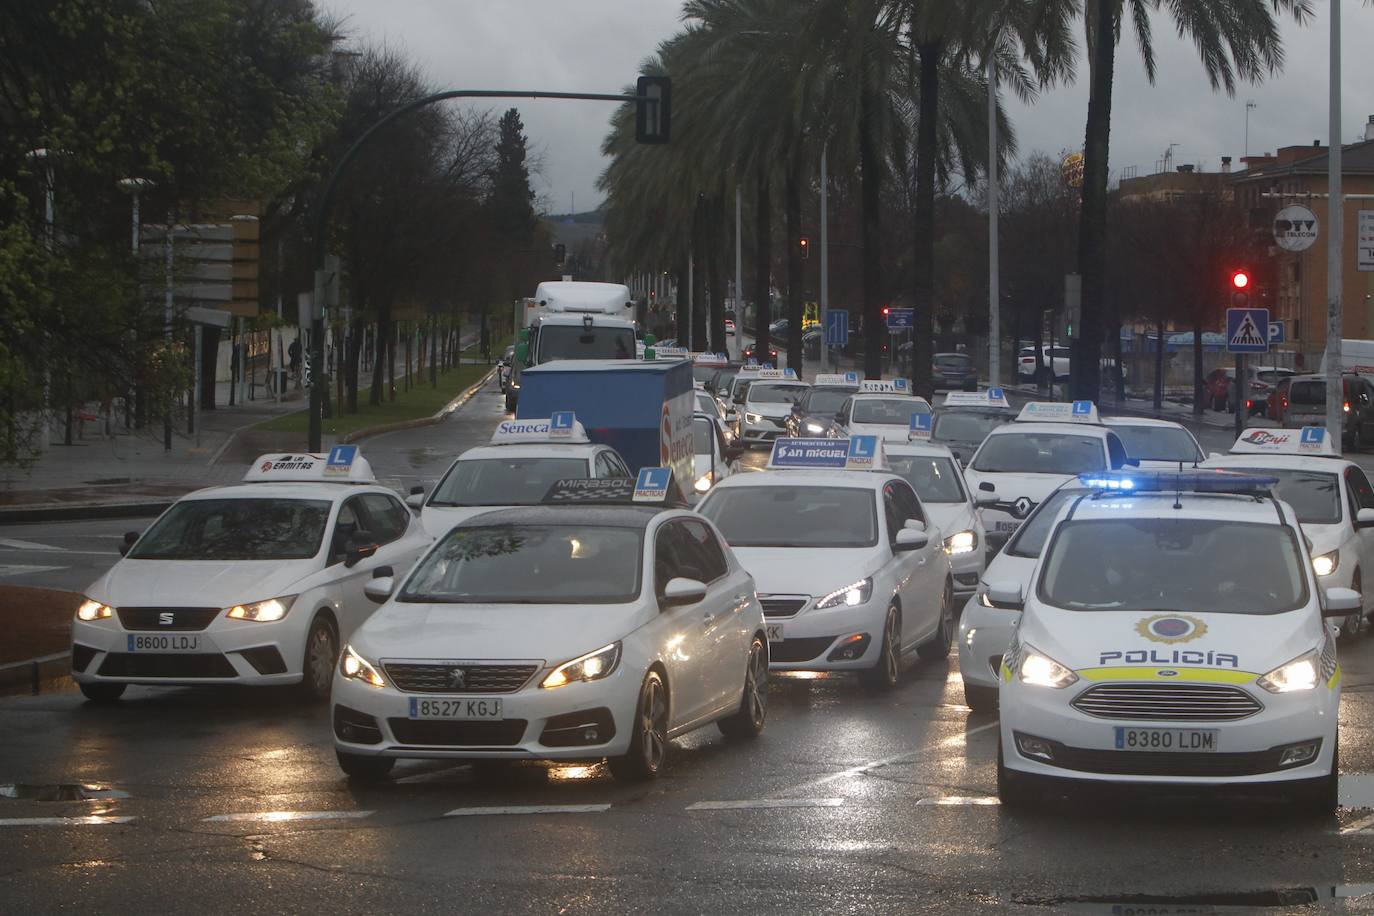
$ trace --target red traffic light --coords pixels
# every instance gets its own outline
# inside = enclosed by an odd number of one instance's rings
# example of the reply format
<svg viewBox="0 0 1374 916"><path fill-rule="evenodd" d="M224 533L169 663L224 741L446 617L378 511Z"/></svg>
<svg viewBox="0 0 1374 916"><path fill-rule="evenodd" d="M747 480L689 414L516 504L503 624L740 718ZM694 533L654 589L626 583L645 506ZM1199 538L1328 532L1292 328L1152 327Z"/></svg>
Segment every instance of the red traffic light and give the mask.
<svg viewBox="0 0 1374 916"><path fill-rule="evenodd" d="M1250 278L1247 271L1242 270L1238 270L1233 272L1231 279L1231 283L1235 289L1239 290L1247 288L1250 282Z"/></svg>
<svg viewBox="0 0 1374 916"><path fill-rule="evenodd" d="M887 317L890 313L890 307L882 307L882 314Z"/></svg>

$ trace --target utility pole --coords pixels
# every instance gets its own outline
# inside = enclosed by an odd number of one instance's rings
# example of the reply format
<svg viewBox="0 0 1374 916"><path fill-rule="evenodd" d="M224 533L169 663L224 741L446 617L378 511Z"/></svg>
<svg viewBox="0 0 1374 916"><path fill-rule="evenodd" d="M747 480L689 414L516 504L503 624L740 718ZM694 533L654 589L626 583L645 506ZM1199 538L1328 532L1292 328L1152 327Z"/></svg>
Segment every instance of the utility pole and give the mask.
<svg viewBox="0 0 1374 916"><path fill-rule="evenodd" d="M829 331L828 313L829 309L828 224L828 144L823 146L820 167L820 292L819 296L821 341L821 367L827 365L831 354L827 338Z"/></svg>
<svg viewBox="0 0 1374 916"><path fill-rule="evenodd" d="M1326 371L1326 426L1338 448L1343 441L1341 430L1344 400L1341 358L1341 340L1343 336L1343 314L1342 310L1344 202L1342 192L1341 81L1341 47L1340 0L1330 0L1330 31L1328 197L1327 219L1328 225L1327 248L1328 323L1325 353Z"/></svg>
<svg viewBox="0 0 1374 916"><path fill-rule="evenodd" d="M999 262L999 195L998 180L996 58L990 51L987 62L988 124L989 146L988 173L989 239L989 387L1000 387L1000 285Z"/></svg>

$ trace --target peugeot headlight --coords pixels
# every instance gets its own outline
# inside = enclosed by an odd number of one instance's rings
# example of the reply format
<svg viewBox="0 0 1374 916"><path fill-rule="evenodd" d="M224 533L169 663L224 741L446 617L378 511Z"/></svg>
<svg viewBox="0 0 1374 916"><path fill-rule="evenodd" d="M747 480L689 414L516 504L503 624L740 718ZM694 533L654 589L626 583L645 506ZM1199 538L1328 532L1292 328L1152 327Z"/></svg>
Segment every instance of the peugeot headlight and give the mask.
<svg viewBox="0 0 1374 916"><path fill-rule="evenodd" d="M710 489L713 483L709 472L697 478L694 487L698 493L705 493Z"/></svg>
<svg viewBox="0 0 1374 916"><path fill-rule="evenodd" d="M614 672L619 662L621 651L621 642L616 642L560 665L547 675L541 683L542 688L556 688L575 681L592 681L607 677Z"/></svg>
<svg viewBox="0 0 1374 916"><path fill-rule="evenodd" d="M817 609L831 608L843 605L853 607L867 602L871 596L872 588L872 581L870 577L835 590L821 597L816 604Z"/></svg>
<svg viewBox="0 0 1374 916"><path fill-rule="evenodd" d="M1068 667L1028 646L1024 646L1020 667L1020 680L1029 685L1060 689L1064 688L1078 681L1078 676Z"/></svg>
<svg viewBox="0 0 1374 916"><path fill-rule="evenodd" d="M76 616L80 621L91 621L113 617L114 608L97 601L86 599L79 607Z"/></svg>
<svg viewBox="0 0 1374 916"><path fill-rule="evenodd" d="M759 424L765 421L762 415L750 412L746 412L745 416L747 423Z"/></svg>
<svg viewBox="0 0 1374 916"><path fill-rule="evenodd" d="M1267 673L1257 680L1257 684L1272 693L1285 693L1312 689L1317 685L1320 659L1318 649L1313 649Z"/></svg>
<svg viewBox="0 0 1374 916"><path fill-rule="evenodd" d="M378 688L386 686L386 682L375 666L359 654L350 646L345 646L340 658L340 672L345 679L356 679Z"/></svg>
<svg viewBox="0 0 1374 916"><path fill-rule="evenodd" d="M963 530L945 539L944 548L948 555L960 555L969 553L975 550L979 544L976 532L972 530Z"/></svg>
<svg viewBox="0 0 1374 916"><path fill-rule="evenodd" d="M286 596L248 604L236 605L228 610L227 615L230 619L263 622L275 622L284 618L292 605L296 596Z"/></svg>
<svg viewBox="0 0 1374 916"><path fill-rule="evenodd" d="M1327 553L1315 556L1312 559L1313 569L1317 576L1325 576L1330 574L1336 570L1339 562L1339 550L1333 550Z"/></svg>

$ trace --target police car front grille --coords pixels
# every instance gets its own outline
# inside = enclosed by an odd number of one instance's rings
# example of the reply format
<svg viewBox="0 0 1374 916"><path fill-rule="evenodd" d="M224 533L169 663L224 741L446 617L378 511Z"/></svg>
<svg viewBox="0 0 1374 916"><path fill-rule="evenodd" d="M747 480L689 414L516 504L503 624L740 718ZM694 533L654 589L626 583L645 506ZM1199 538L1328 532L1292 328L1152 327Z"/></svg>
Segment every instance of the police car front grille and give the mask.
<svg viewBox="0 0 1374 916"><path fill-rule="evenodd" d="M538 663L488 664L384 663L384 669L389 680L402 691L422 693L509 693L517 691L526 684L539 668ZM454 672L462 672L460 678Z"/></svg>
<svg viewBox="0 0 1374 916"><path fill-rule="evenodd" d="M760 595L759 600L766 617L789 617L794 615L804 607L808 600L807 596L796 596Z"/></svg>
<svg viewBox="0 0 1374 916"><path fill-rule="evenodd" d="M1197 683L1153 683L1149 684L1099 684L1084 691L1071 702L1079 711L1100 718L1130 720L1194 721L1232 721L1248 717L1262 710L1262 704L1245 691L1232 686Z"/></svg>
<svg viewBox="0 0 1374 916"><path fill-rule="evenodd" d="M221 612L222 608L184 607L118 607L117 611L121 624L126 630L167 632L172 631L195 631L204 630Z"/></svg>

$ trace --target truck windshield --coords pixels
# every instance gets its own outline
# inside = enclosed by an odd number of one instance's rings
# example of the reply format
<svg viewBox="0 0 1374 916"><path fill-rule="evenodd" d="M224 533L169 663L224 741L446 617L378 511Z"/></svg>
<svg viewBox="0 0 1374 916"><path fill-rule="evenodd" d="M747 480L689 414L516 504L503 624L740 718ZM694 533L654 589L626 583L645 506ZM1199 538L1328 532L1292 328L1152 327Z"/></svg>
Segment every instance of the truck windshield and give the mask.
<svg viewBox="0 0 1374 916"><path fill-rule="evenodd" d="M152 560L282 560L311 558L318 553L331 506L329 501L282 498L186 499L169 509L137 543L127 556L131 559Z"/></svg>
<svg viewBox="0 0 1374 916"><path fill-rule="evenodd" d="M554 482L561 479L589 477L588 464L585 458L524 457L510 458L471 459L457 462L441 481L428 505L434 507L535 505L541 502Z"/></svg>
<svg viewBox="0 0 1374 916"><path fill-rule="evenodd" d="M562 359L630 359L636 356L636 343L633 329L626 327L597 327L585 328L580 325L544 325L538 332L538 363Z"/></svg>
<svg viewBox="0 0 1374 916"><path fill-rule="evenodd" d="M868 488L809 486L751 486L716 489L699 508L701 513L716 524L732 547L855 548L873 546L878 542L874 491Z"/></svg>

